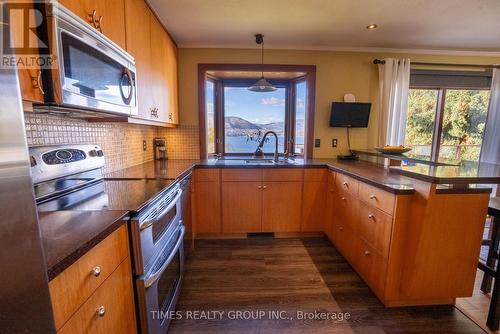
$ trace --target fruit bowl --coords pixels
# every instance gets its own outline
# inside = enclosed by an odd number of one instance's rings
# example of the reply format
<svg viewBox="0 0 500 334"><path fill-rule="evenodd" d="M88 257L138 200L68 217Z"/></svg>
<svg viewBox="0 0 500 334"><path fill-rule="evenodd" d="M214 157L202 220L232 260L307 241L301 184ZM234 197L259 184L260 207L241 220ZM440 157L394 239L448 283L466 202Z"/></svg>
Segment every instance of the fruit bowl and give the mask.
<svg viewBox="0 0 500 334"><path fill-rule="evenodd" d="M411 148L402 146L383 146L385 147L374 148L379 152L385 154L402 154L411 151Z"/></svg>

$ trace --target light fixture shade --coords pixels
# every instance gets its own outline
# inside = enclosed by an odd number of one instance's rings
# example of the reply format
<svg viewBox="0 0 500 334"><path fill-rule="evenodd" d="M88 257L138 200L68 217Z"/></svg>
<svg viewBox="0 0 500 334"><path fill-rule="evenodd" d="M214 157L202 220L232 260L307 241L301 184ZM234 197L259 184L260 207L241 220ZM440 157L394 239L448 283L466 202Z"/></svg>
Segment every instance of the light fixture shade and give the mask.
<svg viewBox="0 0 500 334"><path fill-rule="evenodd" d="M275 91L278 89L270 83L264 78L263 77L260 79L255 83L249 87L248 86L248 90L255 92L270 92Z"/></svg>

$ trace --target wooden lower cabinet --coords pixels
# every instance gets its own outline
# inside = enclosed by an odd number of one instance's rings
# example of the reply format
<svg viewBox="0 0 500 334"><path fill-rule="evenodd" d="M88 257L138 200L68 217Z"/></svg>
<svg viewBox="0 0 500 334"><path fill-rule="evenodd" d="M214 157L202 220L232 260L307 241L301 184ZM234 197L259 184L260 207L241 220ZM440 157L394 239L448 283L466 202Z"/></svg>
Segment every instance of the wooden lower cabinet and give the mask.
<svg viewBox="0 0 500 334"><path fill-rule="evenodd" d="M262 210L263 206L262 193L262 186L261 182L222 182L222 211L223 233L237 233L258 232L262 232Z"/></svg>
<svg viewBox="0 0 500 334"><path fill-rule="evenodd" d="M221 196L220 169L209 169L196 169L193 174L193 207L194 211L193 216L193 235L201 233L222 233L221 208Z"/></svg>
<svg viewBox="0 0 500 334"><path fill-rule="evenodd" d="M302 198L302 210L301 231L306 232L323 232L327 227L328 219L328 215L325 209L327 205L328 178L326 169L318 169L304 169L304 180Z"/></svg>
<svg viewBox="0 0 500 334"><path fill-rule="evenodd" d="M49 287L56 329L60 333L68 334L89 333L136 333L136 321L130 257L129 250L127 225L123 225L48 283Z"/></svg>
<svg viewBox="0 0 500 334"><path fill-rule="evenodd" d="M263 200L262 201L262 232L299 232L301 228L302 192L302 182L296 182L292 181L288 182L263 182L262 191Z"/></svg>
<svg viewBox="0 0 500 334"><path fill-rule="evenodd" d="M131 267L129 259L125 259L120 265L70 319L58 332L60 334L75 334L82 333L105 334L113 333L128 334L132 334L137 333L134 300L134 296L132 284Z"/></svg>
<svg viewBox="0 0 500 334"><path fill-rule="evenodd" d="M357 271L367 284L378 297L382 299L384 298L387 266L387 259L380 254L372 247L362 239L355 236L351 238L353 245L353 252L351 262Z"/></svg>

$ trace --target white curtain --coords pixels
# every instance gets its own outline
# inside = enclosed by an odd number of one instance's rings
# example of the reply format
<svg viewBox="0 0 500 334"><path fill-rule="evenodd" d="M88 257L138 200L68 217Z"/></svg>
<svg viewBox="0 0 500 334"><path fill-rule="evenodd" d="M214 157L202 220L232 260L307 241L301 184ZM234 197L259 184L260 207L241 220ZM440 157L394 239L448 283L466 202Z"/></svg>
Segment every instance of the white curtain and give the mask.
<svg viewBox="0 0 500 334"><path fill-rule="evenodd" d="M410 59L401 59L385 58L385 64L378 64L379 74L380 98L379 123L379 131L378 146L391 145L400 145L404 144L406 126L410 73Z"/></svg>
<svg viewBox="0 0 500 334"><path fill-rule="evenodd" d="M500 69L494 69L492 81L488 113L482 146L480 160L481 162L497 164L500 164Z"/></svg>

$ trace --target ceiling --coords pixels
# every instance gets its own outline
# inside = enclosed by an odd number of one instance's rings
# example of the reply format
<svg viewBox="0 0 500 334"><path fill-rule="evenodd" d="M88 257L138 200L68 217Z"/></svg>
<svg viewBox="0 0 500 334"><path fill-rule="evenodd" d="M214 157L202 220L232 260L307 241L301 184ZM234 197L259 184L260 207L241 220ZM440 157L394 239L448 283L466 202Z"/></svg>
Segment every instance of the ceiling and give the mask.
<svg viewBox="0 0 500 334"><path fill-rule="evenodd" d="M174 38L180 47L257 47L253 36L256 32L264 34L267 48L345 50L395 49L500 52L500 0L294 0L148 0L155 11ZM367 31L366 26L372 23L378 24L379 28Z"/></svg>

